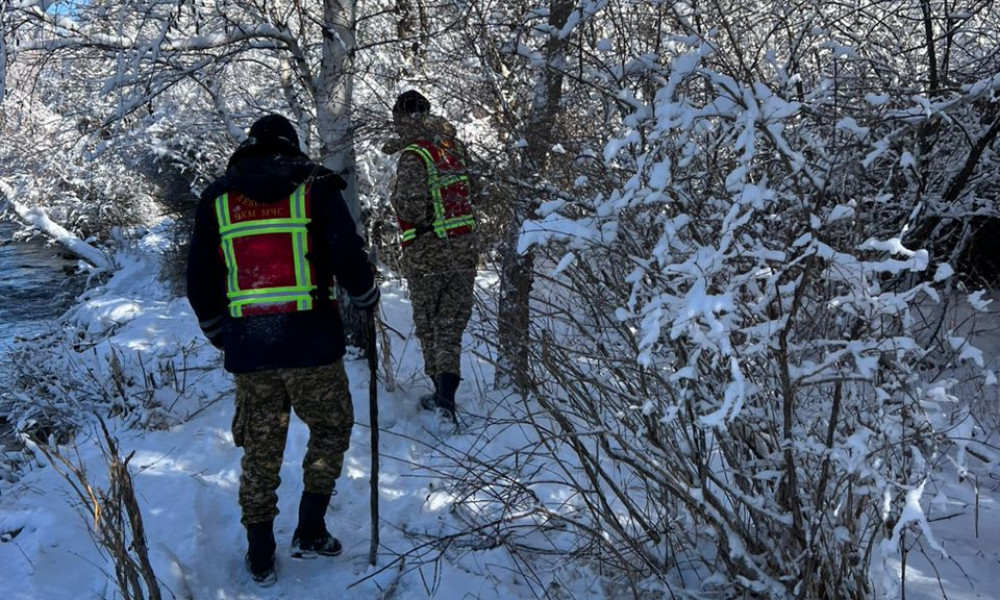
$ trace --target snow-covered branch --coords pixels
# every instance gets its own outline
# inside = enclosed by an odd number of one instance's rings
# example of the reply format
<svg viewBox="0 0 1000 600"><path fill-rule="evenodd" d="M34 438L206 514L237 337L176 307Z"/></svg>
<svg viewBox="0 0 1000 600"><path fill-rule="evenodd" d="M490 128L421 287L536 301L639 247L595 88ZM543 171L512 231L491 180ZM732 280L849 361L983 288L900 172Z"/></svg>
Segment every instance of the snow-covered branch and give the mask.
<svg viewBox="0 0 1000 600"><path fill-rule="evenodd" d="M23 223L35 228L69 252L100 270L104 271L113 270L113 263L105 253L87 243L57 223L51 220L42 208L30 207L24 205L16 200L17 194L14 188L5 181L0 180L0 193L6 197L5 204L11 206L14 212Z"/></svg>

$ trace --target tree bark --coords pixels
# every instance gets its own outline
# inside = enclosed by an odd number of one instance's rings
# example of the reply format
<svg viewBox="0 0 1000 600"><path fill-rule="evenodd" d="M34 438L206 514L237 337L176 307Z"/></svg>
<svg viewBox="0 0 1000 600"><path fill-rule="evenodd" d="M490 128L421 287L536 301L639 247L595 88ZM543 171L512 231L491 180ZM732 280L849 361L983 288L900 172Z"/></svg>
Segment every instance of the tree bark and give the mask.
<svg viewBox="0 0 1000 600"><path fill-rule="evenodd" d="M0 108L2 108L4 102L6 86L7 54L6 38L7 32L7 25L9 18L8 12L9 10L9 0L0 0Z"/></svg>
<svg viewBox="0 0 1000 600"><path fill-rule="evenodd" d="M320 151L322 164L342 177L347 185L343 193L358 233L364 234L357 183L352 117L352 103L356 21L356 0L324 0L323 52L316 98L317 127L320 139ZM361 349L369 348L364 312L354 309L343 289L337 288L344 324L347 343Z"/></svg>
<svg viewBox="0 0 1000 600"><path fill-rule="evenodd" d="M937 94L939 89L938 70L935 41L935 37L930 4L929 0L921 0L921 8L923 21L929 71L929 92L932 96Z"/></svg>
<svg viewBox="0 0 1000 600"><path fill-rule="evenodd" d="M355 52L356 0L324 0L323 52L316 98L318 132L320 137L320 151L323 165L342 176L347 183L344 197L360 232L360 207L357 189L356 164L353 140L352 111L353 75Z"/></svg>
<svg viewBox="0 0 1000 600"><path fill-rule="evenodd" d="M515 206L501 262L500 302L498 312L498 360L497 381L498 385L511 385L522 391L528 387L528 354L525 350L529 342L530 306L534 261L532 250L518 253L518 239L522 224L533 216L539 205L538 198L519 196ZM535 95L524 136L527 143L524 165L524 179L529 181L545 177L552 141L552 134L562 94L563 74L567 40L560 32L567 22L575 4L570 0L551 0L548 23L551 29L546 46L546 63L538 73Z"/></svg>
<svg viewBox="0 0 1000 600"><path fill-rule="evenodd" d="M78 258L103 271L109 271L114 270L114 264L104 252L90 245L48 217L44 210L25 206L16 201L11 193L11 188L0 181L0 197L7 197L5 204L9 203L20 220L24 223L38 230L54 241L66 251Z"/></svg>

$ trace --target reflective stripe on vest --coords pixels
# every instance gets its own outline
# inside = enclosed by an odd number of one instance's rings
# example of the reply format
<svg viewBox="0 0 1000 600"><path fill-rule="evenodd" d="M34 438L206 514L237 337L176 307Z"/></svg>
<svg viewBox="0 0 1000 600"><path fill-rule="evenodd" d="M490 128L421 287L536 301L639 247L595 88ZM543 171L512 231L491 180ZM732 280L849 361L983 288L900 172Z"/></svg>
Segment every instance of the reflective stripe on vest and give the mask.
<svg viewBox="0 0 1000 600"><path fill-rule="evenodd" d="M475 228L475 220L469 202L469 181L467 175L450 173L456 168L464 170L465 166L461 156L458 152L452 153L445 149L424 142L412 144L404 148L404 152L412 152L421 158L428 175L427 186L432 204L434 216L430 231L434 232L437 237L444 238L468 232ZM414 241L421 232L412 224L400 220L401 230L401 245L405 247ZM456 200L452 196L460 192L462 197ZM454 213L459 212L448 217L448 207ZM443 174L439 166L445 168ZM432 150L440 156L435 157Z"/></svg>
<svg viewBox="0 0 1000 600"><path fill-rule="evenodd" d="M311 310L314 304L313 292L317 289L310 263L306 256L310 245L306 226L312 221L308 216L306 184L301 184L283 203L267 204L254 203L246 210L252 215L248 218L233 214L234 205L241 209L248 206L238 200L232 202L228 193L219 196L215 203L221 241L221 250L227 269L227 293L230 315L237 318L244 316L244 309L255 308L260 312L285 312ZM271 268L287 267L285 272L278 272L276 277L284 276L286 285L268 285L257 277L249 277L260 269L251 256L244 256L239 253L239 245L256 237L260 240L269 240L266 247L275 250L290 250L291 265L269 264ZM287 211L288 215L275 218L257 218L256 212L267 210L271 213ZM263 238L277 234L282 238ZM241 274L251 280L241 281Z"/></svg>

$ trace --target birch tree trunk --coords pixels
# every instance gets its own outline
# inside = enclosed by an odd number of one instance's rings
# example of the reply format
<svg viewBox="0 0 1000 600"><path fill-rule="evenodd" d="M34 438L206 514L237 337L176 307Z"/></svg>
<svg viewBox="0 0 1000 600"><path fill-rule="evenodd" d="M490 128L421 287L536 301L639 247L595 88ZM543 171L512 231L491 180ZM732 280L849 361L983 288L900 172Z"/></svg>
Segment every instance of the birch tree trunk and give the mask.
<svg viewBox="0 0 1000 600"><path fill-rule="evenodd" d="M2 108L6 90L7 50L6 39L9 17L8 12L10 8L10 4L9 0L0 0L0 108Z"/></svg>
<svg viewBox="0 0 1000 600"><path fill-rule="evenodd" d="M29 207L19 202L17 198L23 196L22 190L16 189L4 181L0 180L0 214L10 206L21 222L36 229L58 244L66 251L83 260L102 271L111 271L116 268L114 263L109 256L99 249L90 245L68 230L51 219L43 208L35 207Z"/></svg>
<svg viewBox="0 0 1000 600"><path fill-rule="evenodd" d="M351 118L352 114L353 73L355 52L356 0L324 0L323 52L316 97L317 126L320 139L320 154L323 165L342 176L348 184L343 194L360 232L360 207L357 189L356 166Z"/></svg>
<svg viewBox="0 0 1000 600"><path fill-rule="evenodd" d="M316 98L317 127L320 139L320 152L322 164L342 177L348 185L343 194L358 232L364 234L358 192L352 121L352 101L357 11L356 0L324 0L323 52ZM368 348L364 315L350 304L344 289L338 290L347 343L361 349Z"/></svg>
<svg viewBox="0 0 1000 600"><path fill-rule="evenodd" d="M533 216L539 205L538 197L520 196L516 202L501 262L500 302L498 312L498 358L497 383L501 385L512 385L519 390L527 389L528 353L524 350L529 342L530 304L534 263L534 254L530 249L523 253L517 253L518 239L522 224ZM568 39L559 33L566 24L574 4L571 0L551 0L548 23L550 31L545 51L546 59L544 66L538 72L534 99L524 135L527 144L525 157L523 179L529 181L545 177L552 143L552 134L562 94L563 74Z"/></svg>

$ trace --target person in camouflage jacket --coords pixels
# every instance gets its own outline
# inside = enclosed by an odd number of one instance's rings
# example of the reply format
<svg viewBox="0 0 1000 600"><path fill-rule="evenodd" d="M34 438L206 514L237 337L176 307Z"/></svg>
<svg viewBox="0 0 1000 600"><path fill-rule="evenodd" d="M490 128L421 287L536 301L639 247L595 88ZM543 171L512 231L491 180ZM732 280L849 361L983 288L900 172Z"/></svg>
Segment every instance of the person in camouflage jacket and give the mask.
<svg viewBox="0 0 1000 600"><path fill-rule="evenodd" d="M399 96L393 108L393 120L397 136L382 148L387 153L400 155L391 203L400 222L403 238L401 266L409 287L414 323L423 354L426 373L434 384L435 392L420 399L422 408L437 411L450 420L457 421L455 396L460 380L460 358L463 333L472 314L474 283L478 258L478 244L472 208L476 188L466 169L467 159L464 147L456 137L454 127L444 119L431 114L429 101L418 92L408 91Z"/></svg>

